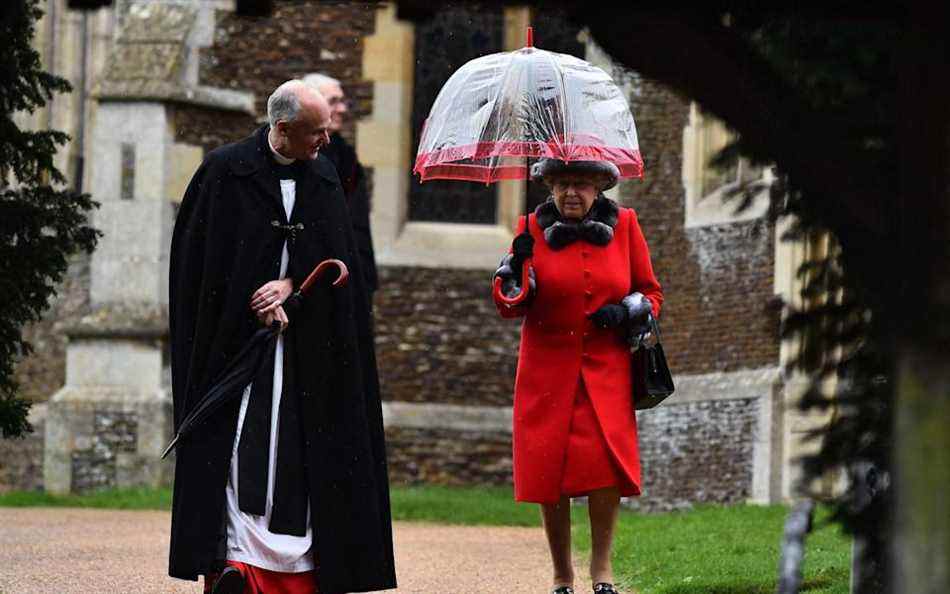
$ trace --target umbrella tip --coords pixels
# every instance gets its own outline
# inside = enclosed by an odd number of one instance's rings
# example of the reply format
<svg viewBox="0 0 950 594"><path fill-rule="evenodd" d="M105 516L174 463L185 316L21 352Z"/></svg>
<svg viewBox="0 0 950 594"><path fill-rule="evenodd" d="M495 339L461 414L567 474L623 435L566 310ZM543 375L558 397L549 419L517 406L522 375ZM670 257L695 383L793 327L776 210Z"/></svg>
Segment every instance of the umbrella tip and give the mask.
<svg viewBox="0 0 950 594"><path fill-rule="evenodd" d="M177 443L180 436L179 434L176 434L172 441L168 445L162 454L160 459L165 459Z"/></svg>
<svg viewBox="0 0 950 594"><path fill-rule="evenodd" d="M534 47L533 31L533 27L528 26L526 32L526 47Z"/></svg>

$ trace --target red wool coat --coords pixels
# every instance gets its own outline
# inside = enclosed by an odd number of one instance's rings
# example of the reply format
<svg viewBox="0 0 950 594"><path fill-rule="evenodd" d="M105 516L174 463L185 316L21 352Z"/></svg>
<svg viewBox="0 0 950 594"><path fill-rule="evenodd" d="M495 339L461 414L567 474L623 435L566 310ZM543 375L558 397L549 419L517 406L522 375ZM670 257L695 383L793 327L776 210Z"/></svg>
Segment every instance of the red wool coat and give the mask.
<svg viewBox="0 0 950 594"><path fill-rule="evenodd" d="M529 306L509 308L496 302L501 317L510 318L524 316L514 399L513 446L515 498L519 501L553 503L561 498L568 438L578 384L582 378L605 441L622 480L622 495L639 495L641 478L635 414L631 399L631 370L628 346L619 330L595 328L587 316L605 304L617 304L630 293L640 292L652 302L654 316L658 317L664 296L654 274L646 242L633 209L621 208L612 240L606 246L597 246L580 239L556 251L549 247L533 213L529 219L530 231L535 240L533 261L538 291Z"/></svg>

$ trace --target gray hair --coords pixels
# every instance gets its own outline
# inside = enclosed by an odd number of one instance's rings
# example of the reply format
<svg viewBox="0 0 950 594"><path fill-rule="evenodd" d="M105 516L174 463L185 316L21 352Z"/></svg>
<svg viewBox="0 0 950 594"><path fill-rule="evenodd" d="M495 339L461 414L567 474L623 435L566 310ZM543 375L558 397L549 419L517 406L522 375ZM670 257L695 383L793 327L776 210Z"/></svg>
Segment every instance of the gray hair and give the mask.
<svg viewBox="0 0 950 594"><path fill-rule="evenodd" d="M275 127L278 121L292 121L298 116L300 109L300 102L296 91L303 82L297 79L292 79L280 85L269 97L267 103L267 115L270 126Z"/></svg>
<svg viewBox="0 0 950 594"><path fill-rule="evenodd" d="M322 73L311 73L302 77L302 81L306 84L319 91L322 86L333 84L343 87L339 80Z"/></svg>

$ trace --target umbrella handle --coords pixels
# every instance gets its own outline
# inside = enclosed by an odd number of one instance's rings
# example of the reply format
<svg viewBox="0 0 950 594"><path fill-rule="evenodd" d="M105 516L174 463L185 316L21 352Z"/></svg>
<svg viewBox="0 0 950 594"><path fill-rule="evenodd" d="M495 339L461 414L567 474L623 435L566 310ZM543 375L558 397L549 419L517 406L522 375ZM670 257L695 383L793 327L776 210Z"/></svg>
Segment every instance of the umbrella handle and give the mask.
<svg viewBox="0 0 950 594"><path fill-rule="evenodd" d="M327 259L320 262L314 269L305 279L298 289L299 294L305 294L318 279L332 267L336 267L338 270L337 278L332 282L332 286L337 288L345 286L348 281L349 273L348 268L343 261L336 259Z"/></svg>
<svg viewBox="0 0 950 594"><path fill-rule="evenodd" d="M515 296L510 298L505 296L501 289L502 279L496 276L493 283L493 295L495 300L509 307L513 307L522 304L527 298L530 292L529 279L529 270L532 262L531 258L526 258L522 266L521 277L521 291Z"/></svg>

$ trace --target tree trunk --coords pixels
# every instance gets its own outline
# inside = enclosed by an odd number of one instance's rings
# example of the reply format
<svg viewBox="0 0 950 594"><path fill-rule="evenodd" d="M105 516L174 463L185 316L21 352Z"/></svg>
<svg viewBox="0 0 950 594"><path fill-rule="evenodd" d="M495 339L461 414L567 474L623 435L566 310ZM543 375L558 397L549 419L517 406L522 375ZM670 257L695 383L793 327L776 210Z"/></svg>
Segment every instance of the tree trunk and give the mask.
<svg viewBox="0 0 950 594"><path fill-rule="evenodd" d="M950 364L947 352L930 350L916 351L908 350L900 361L896 423L897 449L895 458L897 503L894 554L896 581L894 593L943 594L950 592Z"/></svg>
<svg viewBox="0 0 950 594"><path fill-rule="evenodd" d="M950 356L950 157L950 89L946 88L950 75L947 58L950 9L943 3L918 2L912 6L901 49L900 64L899 164L900 182L901 243L895 305L891 309L894 325L897 363L894 467L895 511L895 530L892 548L894 593L943 594L950 592Z"/></svg>

